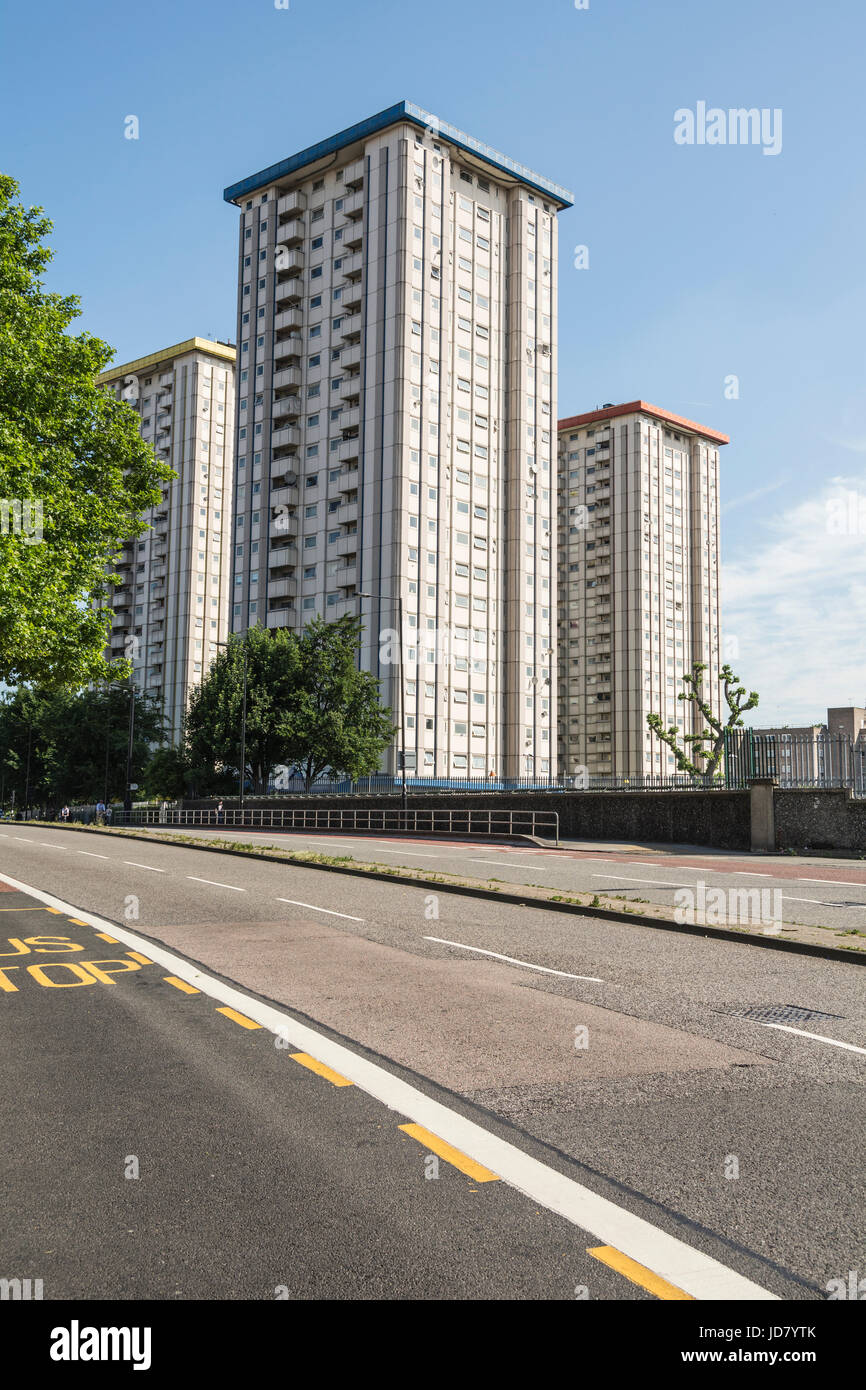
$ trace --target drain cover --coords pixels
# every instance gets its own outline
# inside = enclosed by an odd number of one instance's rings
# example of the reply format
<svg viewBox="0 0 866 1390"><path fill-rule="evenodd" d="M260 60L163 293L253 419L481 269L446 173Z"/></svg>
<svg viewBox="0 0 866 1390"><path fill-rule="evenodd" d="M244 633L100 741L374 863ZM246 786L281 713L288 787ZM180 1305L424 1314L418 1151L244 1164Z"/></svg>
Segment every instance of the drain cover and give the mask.
<svg viewBox="0 0 866 1390"><path fill-rule="evenodd" d="M798 1006L788 1004L772 1006L753 1006L730 1011L735 1016L759 1022L791 1024L838 1019L844 1016L827 1013Z"/></svg>

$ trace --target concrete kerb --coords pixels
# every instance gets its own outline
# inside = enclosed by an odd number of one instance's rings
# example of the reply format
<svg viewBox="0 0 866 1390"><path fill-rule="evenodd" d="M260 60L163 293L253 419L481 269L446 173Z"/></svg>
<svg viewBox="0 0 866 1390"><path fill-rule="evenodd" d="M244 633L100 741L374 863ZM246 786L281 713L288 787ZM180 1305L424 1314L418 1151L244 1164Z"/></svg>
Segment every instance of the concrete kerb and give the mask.
<svg viewBox="0 0 866 1390"><path fill-rule="evenodd" d="M431 889L485 900L615 922L633 926L643 926L699 937L778 950L851 964L866 965L866 951L832 947L718 927L684 924L636 913L553 900L522 893L462 884L451 884L435 878L428 879L348 865L326 864L294 858L289 854L264 854L254 845L242 850L216 843L191 844L174 835L137 834L119 827L105 828L32 821L24 823L43 828L118 837L146 843L158 843L190 850L248 858L259 858L266 862L288 865L304 869L319 870L405 886Z"/></svg>

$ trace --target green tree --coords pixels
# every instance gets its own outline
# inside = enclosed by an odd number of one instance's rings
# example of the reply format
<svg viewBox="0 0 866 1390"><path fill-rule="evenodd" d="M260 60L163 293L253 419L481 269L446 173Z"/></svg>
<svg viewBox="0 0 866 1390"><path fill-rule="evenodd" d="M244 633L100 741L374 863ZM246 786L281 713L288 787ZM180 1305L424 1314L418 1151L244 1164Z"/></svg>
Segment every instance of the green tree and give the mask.
<svg viewBox="0 0 866 1390"><path fill-rule="evenodd" d="M183 796L191 779L191 771L186 753L183 748L167 745L155 750L142 775L142 784L146 797L169 800L176 800Z"/></svg>
<svg viewBox="0 0 866 1390"><path fill-rule="evenodd" d="M290 703L280 727L286 741L286 763L301 770L307 791L325 770L354 780L378 770L382 753L391 743L395 733L390 710L382 708L378 681L371 674L357 669L356 660L361 628L360 620L347 615L333 624L315 618L297 640L299 658Z"/></svg>
<svg viewBox="0 0 866 1390"><path fill-rule="evenodd" d="M647 716L647 726L674 752L678 770L709 781L717 774L724 749L727 729L743 726L742 714L756 707L759 702L759 694L753 691L748 695L729 665L723 667L718 678L723 687L723 696L728 709L728 716L725 723L714 713L704 694L704 674L707 669L706 663L694 662L691 673L681 677L688 689L679 693L678 700L693 703L705 722L705 727L698 733L682 735L675 723L666 728L660 715L652 713Z"/></svg>
<svg viewBox="0 0 866 1390"><path fill-rule="evenodd" d="M65 330L80 313L78 299L45 292L41 277L53 254L43 243L53 226L39 208L25 209L17 199L18 186L12 178L0 174L0 593L0 679L11 686L24 682L78 687L86 682L127 674L127 663L105 663L104 652L111 611L107 604L112 579L105 567L114 564L121 542L146 530L143 513L161 499L161 484L175 475L141 438L136 411L99 388L94 380L113 357L113 348L86 332L73 337Z"/></svg>
<svg viewBox="0 0 866 1390"><path fill-rule="evenodd" d="M52 801L94 802L103 799L122 799L125 793L129 725L130 693L128 684L106 686L74 692L62 691L46 695L46 711L42 723L47 793ZM160 702L136 690L131 779L139 783L152 755L152 746L164 737L164 727Z"/></svg>
<svg viewBox="0 0 866 1390"><path fill-rule="evenodd" d="M256 625L242 637L233 635L211 665L201 684L191 692L185 723L186 751L192 779L200 790L220 769L239 768L242 722L244 649L247 661L246 758L245 776L250 775L255 791L266 791L272 767L284 761L285 741L282 724L295 681L298 661L297 638L284 630L269 631Z"/></svg>
<svg viewBox="0 0 866 1390"><path fill-rule="evenodd" d="M26 799L28 784L30 804L58 804L62 802L95 802L107 795L109 800L123 797L125 787L129 716L129 687L124 685L73 691L20 687L0 704L0 765L4 778L4 794L7 805L14 788L17 805ZM132 768L132 780L138 780L151 758L151 746L163 737L163 720L158 702L136 691ZM28 747L30 770L27 775Z"/></svg>

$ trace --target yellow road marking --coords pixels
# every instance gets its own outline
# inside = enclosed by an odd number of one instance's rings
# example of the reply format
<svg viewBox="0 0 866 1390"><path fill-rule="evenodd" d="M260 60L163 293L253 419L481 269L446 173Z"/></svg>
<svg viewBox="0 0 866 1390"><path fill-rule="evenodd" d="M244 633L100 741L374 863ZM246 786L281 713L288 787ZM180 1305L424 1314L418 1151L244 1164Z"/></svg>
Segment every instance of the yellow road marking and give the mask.
<svg viewBox="0 0 866 1390"><path fill-rule="evenodd" d="M151 960L137 951L128 951L127 955L141 964L146 965L154 964Z"/></svg>
<svg viewBox="0 0 866 1390"><path fill-rule="evenodd" d="M11 912L34 911L46 910L41 908L20 907L18 908L12 908L0 909L0 912Z"/></svg>
<svg viewBox="0 0 866 1390"><path fill-rule="evenodd" d="M351 1081L329 1067L307 1054L302 1052L294 1054L290 1054L293 1060L329 1081L335 1086L341 1087L353 1085Z"/></svg>
<svg viewBox="0 0 866 1390"><path fill-rule="evenodd" d="M647 1268L610 1246L600 1246L593 1248L588 1248L587 1253L621 1274L632 1282L644 1288L662 1300L685 1300L694 1301L693 1297L657 1275Z"/></svg>
<svg viewBox="0 0 866 1390"><path fill-rule="evenodd" d="M118 940L107 934L102 932L96 932L96 935L106 942L113 944L120 944Z"/></svg>
<svg viewBox="0 0 866 1390"><path fill-rule="evenodd" d="M398 1127L428 1149L477 1182L498 1181L499 1176L481 1165L425 1128L416 1124L405 1124Z"/></svg>
<svg viewBox="0 0 866 1390"><path fill-rule="evenodd" d="M188 994L197 994L201 992L191 985L179 978L174 976L166 976L163 980L170 984Z"/></svg>
<svg viewBox="0 0 866 1390"><path fill-rule="evenodd" d="M251 1030L260 1029L262 1025L248 1018L237 1011L230 1007L220 1007L216 1011L222 1014L246 1028Z"/></svg>
<svg viewBox="0 0 866 1390"><path fill-rule="evenodd" d="M44 910L54 915L62 915L61 910L52 908L47 906Z"/></svg>
<svg viewBox="0 0 866 1390"><path fill-rule="evenodd" d="M82 919L78 919L70 917L68 920L71 924L86 926L91 925Z"/></svg>

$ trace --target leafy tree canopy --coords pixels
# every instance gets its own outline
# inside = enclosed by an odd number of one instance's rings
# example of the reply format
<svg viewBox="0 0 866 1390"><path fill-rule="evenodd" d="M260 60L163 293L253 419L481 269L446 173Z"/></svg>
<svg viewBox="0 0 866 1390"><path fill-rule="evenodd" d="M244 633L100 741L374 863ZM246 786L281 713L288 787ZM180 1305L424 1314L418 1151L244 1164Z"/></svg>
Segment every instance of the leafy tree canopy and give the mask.
<svg viewBox="0 0 866 1390"><path fill-rule="evenodd" d="M160 500L160 485L175 475L140 437L137 412L95 385L95 378L112 359L114 349L88 332L72 337L66 330L80 312L78 299L45 292L41 277L53 254L43 243L53 226L39 208L26 209L17 199L18 186L12 178L0 174L0 593L0 679L13 686L23 682L73 686L127 674L127 663L106 664L104 650L110 620L108 572L122 542L143 532L145 511Z"/></svg>

